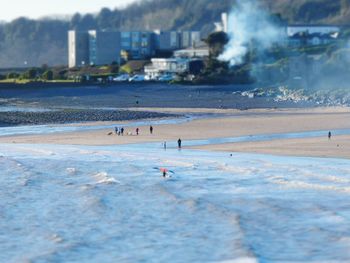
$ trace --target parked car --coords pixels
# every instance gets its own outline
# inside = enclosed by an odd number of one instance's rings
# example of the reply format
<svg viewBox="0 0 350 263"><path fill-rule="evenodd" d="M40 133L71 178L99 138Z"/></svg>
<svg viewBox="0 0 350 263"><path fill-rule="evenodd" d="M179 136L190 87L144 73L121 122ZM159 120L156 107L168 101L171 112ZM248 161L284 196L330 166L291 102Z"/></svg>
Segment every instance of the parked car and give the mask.
<svg viewBox="0 0 350 263"><path fill-rule="evenodd" d="M169 74L165 74L167 75L163 75L158 78L158 81L167 82L174 80L174 76Z"/></svg>
<svg viewBox="0 0 350 263"><path fill-rule="evenodd" d="M144 75L145 81L154 81L158 79L153 76L149 75L145 75L145 77Z"/></svg>
<svg viewBox="0 0 350 263"><path fill-rule="evenodd" d="M118 77L113 78L113 81L119 82L128 81L130 77L128 74L121 74L123 75L119 75Z"/></svg>
<svg viewBox="0 0 350 263"><path fill-rule="evenodd" d="M145 81L145 76L143 75L134 75L134 76L129 78L129 82L140 82Z"/></svg>

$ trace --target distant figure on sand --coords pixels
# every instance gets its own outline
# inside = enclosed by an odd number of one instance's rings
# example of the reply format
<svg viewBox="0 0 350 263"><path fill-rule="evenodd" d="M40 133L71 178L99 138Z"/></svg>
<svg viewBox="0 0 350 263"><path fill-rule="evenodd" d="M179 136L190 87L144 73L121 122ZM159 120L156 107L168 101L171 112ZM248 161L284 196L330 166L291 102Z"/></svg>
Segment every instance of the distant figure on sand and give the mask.
<svg viewBox="0 0 350 263"><path fill-rule="evenodd" d="M330 130L328 134L328 139L331 140L332 135Z"/></svg>
<svg viewBox="0 0 350 263"><path fill-rule="evenodd" d="M150 134L153 134L153 128L154 127L150 126Z"/></svg>
<svg viewBox="0 0 350 263"><path fill-rule="evenodd" d="M136 135L139 135L139 128L136 128Z"/></svg>
<svg viewBox="0 0 350 263"><path fill-rule="evenodd" d="M182 146L182 142L180 138L178 140L178 147L180 150Z"/></svg>
<svg viewBox="0 0 350 263"><path fill-rule="evenodd" d="M163 146L166 151L167 146L166 141L164 141Z"/></svg>
<svg viewBox="0 0 350 263"><path fill-rule="evenodd" d="M124 128L122 127L120 131L122 136L123 136L124 132Z"/></svg>
<svg viewBox="0 0 350 263"><path fill-rule="evenodd" d="M119 128L117 127L115 127L115 133L118 134L119 130Z"/></svg>

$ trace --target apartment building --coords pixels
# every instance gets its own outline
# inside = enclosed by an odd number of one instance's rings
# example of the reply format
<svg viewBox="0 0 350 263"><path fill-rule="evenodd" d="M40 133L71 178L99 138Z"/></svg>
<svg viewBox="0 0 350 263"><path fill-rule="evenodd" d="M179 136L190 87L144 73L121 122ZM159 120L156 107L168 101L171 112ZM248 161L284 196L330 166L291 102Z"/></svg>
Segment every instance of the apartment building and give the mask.
<svg viewBox="0 0 350 263"><path fill-rule="evenodd" d="M120 32L106 32L102 31L91 30L88 31L89 45L89 65L101 65L110 64L114 62L119 64L120 62L121 49L120 42Z"/></svg>
<svg viewBox="0 0 350 263"><path fill-rule="evenodd" d="M122 51L126 51L131 59L143 59L152 56L155 52L155 48L153 38L153 34L154 33L150 32L130 31L128 32L121 32L121 49Z"/></svg>
<svg viewBox="0 0 350 263"><path fill-rule="evenodd" d="M72 31L68 31L68 57L69 67L76 67L83 66L89 63L89 37L87 32Z"/></svg>
<svg viewBox="0 0 350 263"><path fill-rule="evenodd" d="M174 51L198 46L201 43L200 32L196 31L160 31L156 32L140 31L111 32L91 30L86 32L73 31L69 31L68 35L69 57L69 67L75 67L87 65L101 65L110 64L114 62L120 63L121 58L126 59L138 60L147 59L153 57L157 51Z"/></svg>

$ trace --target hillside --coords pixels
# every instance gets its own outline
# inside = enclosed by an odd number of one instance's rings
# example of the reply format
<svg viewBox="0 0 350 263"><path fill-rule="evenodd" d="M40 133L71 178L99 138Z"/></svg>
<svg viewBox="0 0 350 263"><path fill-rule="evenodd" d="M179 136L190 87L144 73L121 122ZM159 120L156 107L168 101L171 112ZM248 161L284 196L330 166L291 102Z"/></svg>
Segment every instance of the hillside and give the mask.
<svg viewBox="0 0 350 263"><path fill-rule="evenodd" d="M213 22L218 20L222 12L230 10L237 0L222 0L218 1L206 0L145 0L121 10L120 9L110 10L105 8L95 15L83 15L77 14L72 17L71 21L49 20L31 20L24 18L20 18L8 23L0 24L0 67L12 67L39 66L43 64L54 65L67 64L67 30L72 29L84 30L90 29L137 30L146 30L161 29L165 30L176 29L187 29L200 30L205 34L213 30ZM313 23L336 24L347 24L350 19L350 0L260 0L274 13L279 13L291 23Z"/></svg>

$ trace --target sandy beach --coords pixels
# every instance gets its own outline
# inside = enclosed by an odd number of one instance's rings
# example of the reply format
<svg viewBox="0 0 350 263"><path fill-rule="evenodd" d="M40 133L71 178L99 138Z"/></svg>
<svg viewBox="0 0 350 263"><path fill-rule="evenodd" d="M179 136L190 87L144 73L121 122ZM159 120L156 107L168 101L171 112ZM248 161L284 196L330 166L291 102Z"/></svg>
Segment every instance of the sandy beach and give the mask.
<svg viewBox="0 0 350 263"><path fill-rule="evenodd" d="M210 150L214 151L237 152L267 154L289 156L314 157L341 158L345 158L350 159L350 136L337 136L330 140L328 140L325 135L324 137L301 139L291 139L277 140L262 142L256 142L234 143L226 144L195 147L195 149Z"/></svg>
<svg viewBox="0 0 350 263"><path fill-rule="evenodd" d="M152 142L176 141L178 137L182 139L184 147L186 148L186 140L192 140L216 138L222 138L271 134L329 130L350 129L350 108L337 108L280 109L252 110L245 111L233 110L191 109L160 109L155 108L147 109L143 108L138 110L147 111L147 110L170 113L190 113L215 114L215 117L196 119L185 123L154 126L154 133L150 135L149 126L139 127L141 133L137 136L134 128L126 128L124 137L111 134L113 129L106 129L78 132L39 135L9 136L0 138L0 143L43 144L84 145L107 145L130 144ZM326 133L323 137L315 138L275 140L256 142L233 143L195 147L195 149L201 149L217 151L262 153L282 155L301 156L329 157L350 158L349 136L333 136L332 140L328 140ZM102 125L98 123L90 123L90 125Z"/></svg>

